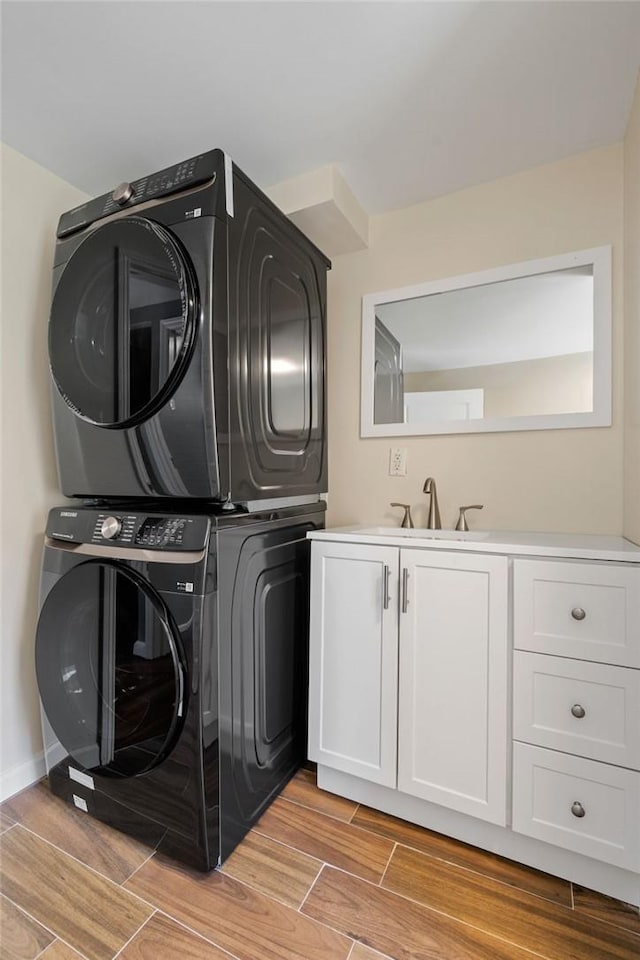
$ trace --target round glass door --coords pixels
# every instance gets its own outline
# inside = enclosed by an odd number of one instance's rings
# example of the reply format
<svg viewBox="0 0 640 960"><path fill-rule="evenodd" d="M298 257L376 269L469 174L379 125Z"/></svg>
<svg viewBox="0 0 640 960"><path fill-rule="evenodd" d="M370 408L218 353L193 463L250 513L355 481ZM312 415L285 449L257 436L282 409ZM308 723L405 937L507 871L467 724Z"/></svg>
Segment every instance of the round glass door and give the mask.
<svg viewBox="0 0 640 960"><path fill-rule="evenodd" d="M184 372L195 335L197 310L195 284L187 262L175 239L160 225L141 218L131 217L108 223L89 234L67 262L54 294L49 325L49 354L53 378L65 401L84 419L105 427L124 427L145 420L165 402Z"/></svg>
<svg viewBox="0 0 640 960"><path fill-rule="evenodd" d="M73 759L85 769L100 773L127 776L139 775L157 765L168 754L181 728L185 683L179 647L163 601L136 572L114 563L89 561L73 568L56 583L46 598L39 618L36 640L36 669L41 702L55 735Z"/></svg>

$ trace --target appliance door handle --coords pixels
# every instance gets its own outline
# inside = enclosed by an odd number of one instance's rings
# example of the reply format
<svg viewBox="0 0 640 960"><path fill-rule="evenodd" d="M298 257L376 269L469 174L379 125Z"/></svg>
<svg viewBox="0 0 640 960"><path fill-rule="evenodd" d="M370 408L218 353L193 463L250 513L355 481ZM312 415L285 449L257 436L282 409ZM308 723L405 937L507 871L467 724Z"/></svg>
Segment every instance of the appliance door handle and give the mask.
<svg viewBox="0 0 640 960"><path fill-rule="evenodd" d="M402 613L406 613L408 606L408 583L409 573L406 567L402 571L402 596L401 607Z"/></svg>
<svg viewBox="0 0 640 960"><path fill-rule="evenodd" d="M390 602L390 595L389 591L390 579L390 567L386 564L384 564L383 569L383 609L388 609Z"/></svg>

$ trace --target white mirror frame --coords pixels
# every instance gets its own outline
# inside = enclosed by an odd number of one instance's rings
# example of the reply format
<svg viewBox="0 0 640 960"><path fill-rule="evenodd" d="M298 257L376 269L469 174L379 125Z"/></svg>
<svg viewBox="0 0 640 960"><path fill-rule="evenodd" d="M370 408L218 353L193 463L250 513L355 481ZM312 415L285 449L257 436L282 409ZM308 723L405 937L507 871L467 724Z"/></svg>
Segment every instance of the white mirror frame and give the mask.
<svg viewBox="0 0 640 960"><path fill-rule="evenodd" d="M362 300L361 431L361 437L378 437L556 429L611 426L612 380L611 366L612 336L612 302L611 245L518 263L484 271L442 279L366 295ZM594 286L593 410L589 412L562 414L551 414L470 420L454 420L419 423L375 424L374 415L375 315L377 305L554 271L592 264Z"/></svg>

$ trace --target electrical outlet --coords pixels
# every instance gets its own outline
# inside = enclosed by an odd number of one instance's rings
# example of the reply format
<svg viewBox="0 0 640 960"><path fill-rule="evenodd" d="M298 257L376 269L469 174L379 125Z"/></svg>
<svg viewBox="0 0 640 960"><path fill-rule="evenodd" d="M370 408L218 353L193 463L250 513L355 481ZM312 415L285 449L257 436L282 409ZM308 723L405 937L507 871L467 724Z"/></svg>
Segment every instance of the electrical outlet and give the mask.
<svg viewBox="0 0 640 960"><path fill-rule="evenodd" d="M407 468L407 448L390 448L389 467L389 476L406 476Z"/></svg>

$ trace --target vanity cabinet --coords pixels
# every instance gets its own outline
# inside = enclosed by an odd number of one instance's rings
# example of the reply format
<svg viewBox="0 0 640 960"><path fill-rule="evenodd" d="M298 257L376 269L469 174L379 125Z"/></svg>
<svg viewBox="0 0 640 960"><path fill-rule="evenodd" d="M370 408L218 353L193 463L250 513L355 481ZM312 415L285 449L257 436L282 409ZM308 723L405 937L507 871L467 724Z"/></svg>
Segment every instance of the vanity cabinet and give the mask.
<svg viewBox="0 0 640 960"><path fill-rule="evenodd" d="M309 717L309 757L317 762L319 787L627 902L640 905L640 548L622 538L555 534L426 531L374 528L312 531Z"/></svg>
<svg viewBox="0 0 640 960"><path fill-rule="evenodd" d="M507 731L508 561L503 557L319 541L313 548L310 659L309 756L321 764L500 825L506 822Z"/></svg>

